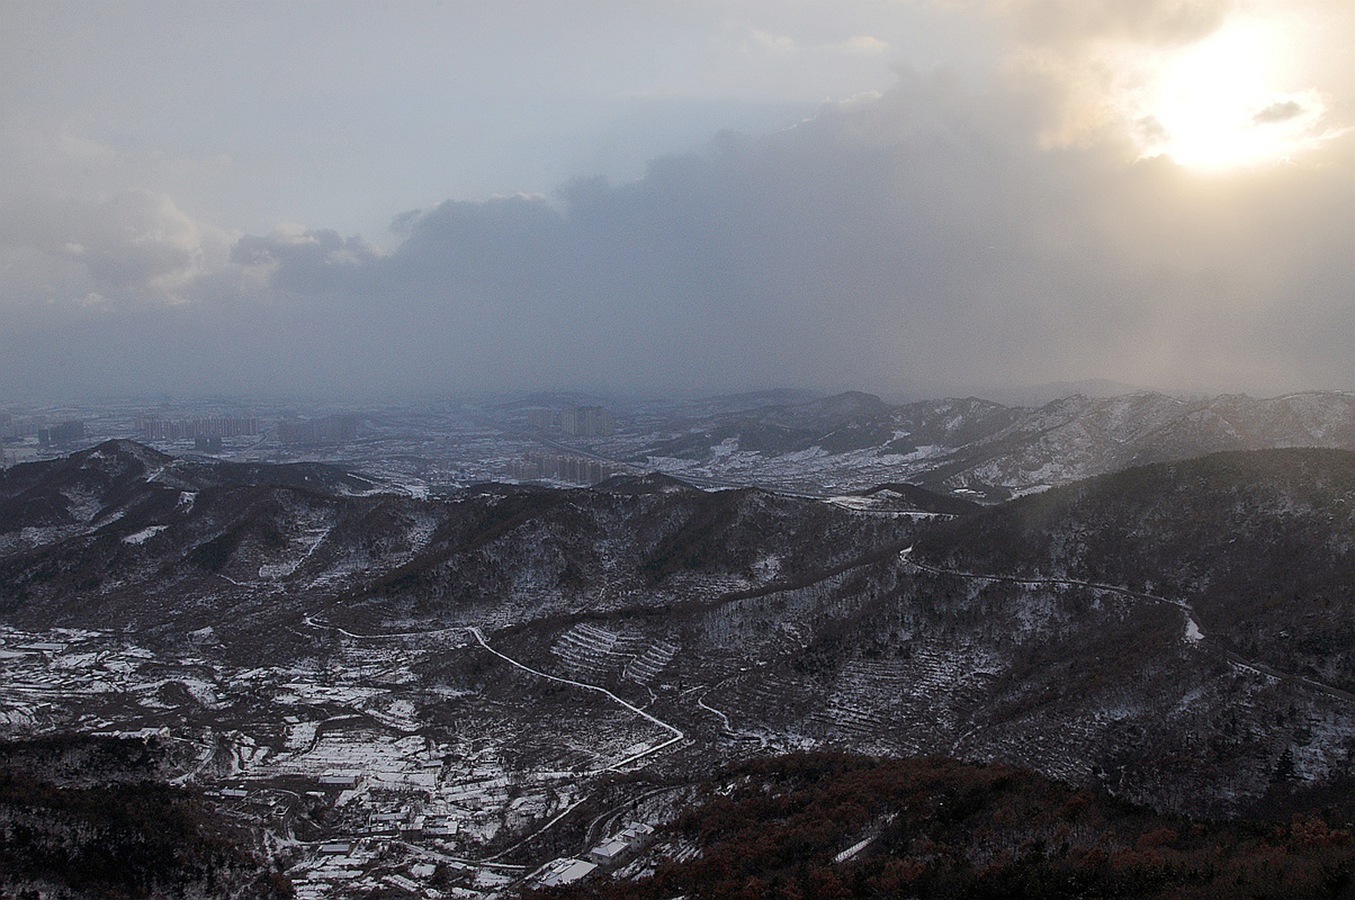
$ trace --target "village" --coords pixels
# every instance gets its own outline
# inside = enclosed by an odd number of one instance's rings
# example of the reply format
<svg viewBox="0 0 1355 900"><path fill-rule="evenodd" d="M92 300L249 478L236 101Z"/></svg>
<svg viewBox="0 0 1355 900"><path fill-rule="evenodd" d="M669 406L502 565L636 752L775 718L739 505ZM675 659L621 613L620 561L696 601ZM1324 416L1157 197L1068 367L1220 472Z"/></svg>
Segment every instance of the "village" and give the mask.
<svg viewBox="0 0 1355 900"><path fill-rule="evenodd" d="M420 897L431 883L449 897L492 897L511 887L565 884L624 863L653 833L653 822L619 819L584 852L555 856L532 866L488 852L546 828L579 805L607 763L639 756L673 738L654 728L650 744L627 737L595 749L603 753L583 768L525 768L490 731L432 727L418 712L431 701L455 699L453 690L418 687L410 670L438 643L437 635L415 650L409 641L383 648L350 641L349 655L322 668L310 663L237 669L222 662L209 629L193 634L195 646L172 656L153 652L121 632L69 629L37 633L0 626L0 737L13 739L66 733L170 745L180 768L168 781L201 792L228 817L258 824L259 849L291 879L299 897L357 896L378 887Z"/></svg>

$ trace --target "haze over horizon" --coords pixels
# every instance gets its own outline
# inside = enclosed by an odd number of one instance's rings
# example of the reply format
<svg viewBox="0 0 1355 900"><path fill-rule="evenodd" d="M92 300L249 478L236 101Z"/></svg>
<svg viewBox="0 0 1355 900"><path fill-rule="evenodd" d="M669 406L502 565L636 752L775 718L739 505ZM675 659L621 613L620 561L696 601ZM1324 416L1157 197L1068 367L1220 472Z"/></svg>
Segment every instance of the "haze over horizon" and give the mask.
<svg viewBox="0 0 1355 900"><path fill-rule="evenodd" d="M1173 391L1274 393L1355 387L1355 68L1355 6L1326 0L862 0L831 4L761 0L672 4L483 2L184 5L148 2L14 2L0 15L0 377L6 400L154 392L389 395L433 391L585 390L648 393L732 392L782 386L936 396L983 386L1105 379Z"/></svg>

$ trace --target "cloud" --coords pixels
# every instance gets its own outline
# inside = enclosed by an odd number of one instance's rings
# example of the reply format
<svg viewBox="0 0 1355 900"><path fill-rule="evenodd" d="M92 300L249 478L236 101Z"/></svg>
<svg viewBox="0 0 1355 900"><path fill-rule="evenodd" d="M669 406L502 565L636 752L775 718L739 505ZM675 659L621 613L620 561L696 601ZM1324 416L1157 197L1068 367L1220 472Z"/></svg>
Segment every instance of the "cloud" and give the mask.
<svg viewBox="0 0 1355 900"><path fill-rule="evenodd" d="M65 243L61 250L85 265L95 283L115 291L130 291L145 294L159 294L174 300L173 287L187 281L202 267L206 251L202 229L176 208L170 198L145 192L126 192L118 195L90 210L68 234L78 243Z"/></svg>
<svg viewBox="0 0 1355 900"><path fill-rule="evenodd" d="M667 79L658 95L718 98L760 105L794 102L799 108L795 114L802 114L806 103L813 104L887 86L904 51L891 42L898 32L877 30L878 22L857 21L858 17L826 15L814 8L793 6L779 7L775 14L752 16L750 20L730 19L707 35L699 63L687 67L681 77ZM905 37L925 42L921 30Z"/></svg>
<svg viewBox="0 0 1355 900"><path fill-rule="evenodd" d="M1291 121L1305 114L1306 110L1301 104L1293 100L1275 102L1254 114L1253 121L1257 124L1273 124Z"/></svg>
<svg viewBox="0 0 1355 900"><path fill-rule="evenodd" d="M1038 46L1080 47L1093 40L1114 39L1157 45L1171 45L1197 40L1215 31L1238 4L1233 0L1043 0L996 0L985 5L989 12L1009 22L1017 36L1025 43Z"/></svg>
<svg viewBox="0 0 1355 900"><path fill-rule="evenodd" d="M842 41L825 46L829 50L848 55L867 57L877 57L890 53L892 48L888 42L869 35L856 35Z"/></svg>
<svg viewBox="0 0 1355 900"><path fill-rule="evenodd" d="M776 384L937 386L1096 375L1166 385L1250 387L1255 372L1272 387L1348 383L1348 349L1328 336L1296 351L1298 322L1351 318L1343 303L1355 276L1337 237L1352 229L1348 141L1311 168L1249 173L1207 190L1166 161L1136 163L1118 147L1041 149L1041 99L1013 90L972 90L949 77L912 75L878 100L831 106L797 128L761 138L724 134L703 154L659 158L636 182L578 181L551 197L517 195L480 203L452 202L396 217L404 242L384 257L330 238L245 239L236 247L237 262L273 266L273 283L300 294L380 298L346 301L342 311L399 358L411 381L531 386L565 384L656 390L702 390Z"/></svg>
<svg viewBox="0 0 1355 900"><path fill-rule="evenodd" d="M778 34L755 28L749 28L732 36L728 34L718 36L715 40L716 45L735 43L740 51L745 54L783 60L798 56L876 58L889 54L892 49L888 42L870 35L858 34L839 41L819 42L802 42L788 35Z"/></svg>
<svg viewBox="0 0 1355 900"><path fill-rule="evenodd" d="M271 284L278 289L313 295L328 290L357 290L363 285L363 271L381 257L381 253L356 236L345 239L333 230L309 230L293 227L277 230L266 236L244 236L234 245L230 256L231 262L245 267L266 269L272 275Z"/></svg>
<svg viewBox="0 0 1355 900"><path fill-rule="evenodd" d="M14 305L37 300L49 304L73 304L106 308L142 304L161 305L188 302L195 280L224 263L233 237L222 230L196 221L181 211L167 195L144 191L123 191L99 202L47 195L27 195L0 202L0 253L24 260L21 271L7 270L10 282L3 294L12 314ZM21 283L25 277L37 278L25 291ZM100 298L96 305L85 301L90 295Z"/></svg>
<svg viewBox="0 0 1355 900"><path fill-rule="evenodd" d="M1096 42L1131 40L1174 46L1215 28L1226 3L1012 1L980 4L989 19L1010 27L1015 49L1051 53L1052 64L1004 70L991 80L961 72L903 72L891 91L827 106L795 127L762 136L721 133L702 152L658 157L632 182L578 179L553 192L445 202L398 214L391 225L400 242L387 251L323 227L292 226L236 237L198 221L161 193L123 192L96 203L43 194L8 203L0 224L0 297L28 311L0 313L10 330L0 334L0 374L13 389L251 390L347 392L583 387L655 392L732 390L789 384L943 393L977 384L1106 378L1167 387L1275 391L1304 387L1352 387L1348 338L1355 330L1355 265L1347 245L1355 224L1355 134L1336 134L1297 164L1198 179L1165 159L1137 161L1139 141L1165 129L1148 115L1115 129L1085 128L1079 140L1049 141L1074 110L1072 85ZM742 33L758 50L800 55L878 51L869 40L833 47ZM1311 105L1288 99L1260 112L1257 123L1303 119Z"/></svg>
<svg viewBox="0 0 1355 900"><path fill-rule="evenodd" d="M760 29L749 29L739 44L740 49L745 53L758 54L766 54L774 56L786 56L797 52L798 48L793 38L785 35L774 34Z"/></svg>

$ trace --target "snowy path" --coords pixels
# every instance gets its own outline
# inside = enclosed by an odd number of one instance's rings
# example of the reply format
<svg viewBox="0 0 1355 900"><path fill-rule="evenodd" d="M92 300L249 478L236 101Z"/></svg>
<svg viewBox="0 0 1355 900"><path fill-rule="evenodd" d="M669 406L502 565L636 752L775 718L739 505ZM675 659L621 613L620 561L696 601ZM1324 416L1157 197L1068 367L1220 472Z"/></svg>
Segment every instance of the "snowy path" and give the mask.
<svg viewBox="0 0 1355 900"><path fill-rule="evenodd" d="M1042 585L1075 586L1109 592L1147 601L1175 606L1183 611L1187 618L1187 633L1192 642L1203 639L1204 635L1200 628L1194 609L1189 603L1116 586L1096 583L1074 579L1040 578L975 573L957 570L944 569L921 562L911 557L911 547L900 553L912 566L933 574L1027 585Z"/></svg>
<svg viewBox="0 0 1355 900"><path fill-rule="evenodd" d="M315 541L299 560L294 564L293 570L299 569L303 565L311 558L323 542L330 534L334 530L332 526L316 531L318 535Z"/></svg>
<svg viewBox="0 0 1355 900"><path fill-rule="evenodd" d="M916 568L934 574L1026 585L1046 585L1083 587L1156 603L1174 606L1182 611L1186 619L1183 640L1196 645L1204 640L1205 635L1199 624L1196 612L1188 602L1131 590L1126 588L1074 579L1039 578L986 574L944 569L921 562L911 556L912 547L900 552L900 557Z"/></svg>
<svg viewBox="0 0 1355 900"><path fill-rule="evenodd" d="M362 635L350 632L340 627L321 620L316 619L313 614L305 613L301 616L303 624L311 628L332 630L351 638L360 640L369 639L377 637L387 637L387 635ZM394 637L399 635L389 635Z"/></svg>
<svg viewBox="0 0 1355 900"><path fill-rule="evenodd" d="M453 626L444 628L404 632L381 632L369 634L358 634L318 618L313 613L302 613L302 623L309 627L319 629L329 629L356 640L376 640L398 638L422 638L454 632L463 632L467 630L462 626Z"/></svg>
<svg viewBox="0 0 1355 900"><path fill-rule="evenodd" d="M921 562L911 555L913 547L900 551L900 558L913 567L931 574L1026 585L1078 586L1121 595L1136 599L1174 606L1181 610L1186 618L1184 641L1197 646L1204 645L1206 636L1199 624L1197 614L1189 603L1120 587L1074 579L1038 578L976 573L942 568ZM1355 703L1355 694L1314 680L1310 678L1280 671L1263 663L1247 659L1231 650L1220 647L1215 650L1238 669L1250 671L1265 677L1302 684L1321 693L1346 702Z"/></svg>
<svg viewBox="0 0 1355 900"><path fill-rule="evenodd" d="M504 870L511 872L520 872L526 869L526 865L493 862L489 860L477 860L443 853L399 839L396 843L407 850L434 860L451 863L462 868L488 868ZM500 854L490 859L497 859Z"/></svg>
<svg viewBox="0 0 1355 900"><path fill-rule="evenodd" d="M656 796L667 794L679 794L687 789L680 785L676 787L667 786L654 789L628 799L614 805L595 816L584 829L584 845L592 847L601 842L606 836L614 834L621 829L620 823L628 818L634 818L636 806Z"/></svg>
<svg viewBox="0 0 1355 900"><path fill-rule="evenodd" d="M465 629L484 649L520 669L549 680L602 694L622 706L672 734L670 739L640 752L624 758L597 771L614 771L659 751L675 743L685 739L685 734L675 726L661 720L642 709L626 701L610 691L602 687L549 674L525 665L493 648L488 642L479 627L471 626Z"/></svg>
<svg viewBox="0 0 1355 900"><path fill-rule="evenodd" d="M717 716L722 722L722 738L740 742L758 742L760 749L765 749L769 743L766 735L734 727L728 715L723 711L712 706L705 702L710 693L720 688L731 679L711 687L705 688L697 703L699 707Z"/></svg>
<svg viewBox="0 0 1355 900"><path fill-rule="evenodd" d="M698 700L698 706L716 715L722 722L724 730L728 732L733 733L730 721L726 713L709 705L705 701L705 693Z"/></svg>
<svg viewBox="0 0 1355 900"><path fill-rule="evenodd" d="M590 794L585 794L568 805L539 828L506 849L486 859L485 864L490 865L495 865L494 861L502 858L522 847L554 826L591 798Z"/></svg>

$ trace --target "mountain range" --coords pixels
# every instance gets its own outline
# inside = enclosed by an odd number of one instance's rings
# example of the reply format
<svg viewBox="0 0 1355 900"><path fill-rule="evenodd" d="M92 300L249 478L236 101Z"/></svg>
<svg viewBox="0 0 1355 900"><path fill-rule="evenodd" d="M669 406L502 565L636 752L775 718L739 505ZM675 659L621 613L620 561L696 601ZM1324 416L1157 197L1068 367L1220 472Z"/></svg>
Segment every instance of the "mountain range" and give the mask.
<svg viewBox="0 0 1355 900"><path fill-rule="evenodd" d="M975 397L891 405L870 394L851 392L825 398L718 413L691 421L681 431L648 442L616 441L616 453L674 474L734 483L752 482L795 489L821 479L859 490L889 480L913 482L936 491L995 501L1138 465L1189 458L1217 451L1301 447L1355 448L1355 396L1341 392L1308 392L1261 400L1240 394L1185 400L1150 391L1109 397L1068 396L1037 407L1008 406Z"/></svg>
<svg viewBox="0 0 1355 900"><path fill-rule="evenodd" d="M855 394L757 414L758 439L767 454L848 442L947 440L959 448L926 486L896 481L823 499L750 488L703 490L666 475L621 476L578 490L484 483L429 500L391 492L361 473L315 464L275 466L178 459L123 440L0 474L0 663L11 667L0 736L149 732L198 745L167 778L178 783L278 792L257 823L261 852L299 878L315 872L315 842L369 833L378 815L463 816L458 830L428 851L530 866L588 844L608 810L689 789L711 765L837 750L883 758L948 757L1014 767L1168 815L1281 817L1319 809L1333 823L1355 818L1355 558L1355 453L1341 448L1235 449L1178 459L1200 444L1350 440L1349 401L1342 395L1303 395L1255 405L1221 399L1195 407L1155 396L1067 401L1030 414L975 401L904 411ZM1157 455L1167 457L984 507L956 496L954 484L998 485L1021 454L1048 453L1042 479L1070 444L1081 442L1059 474ZM320 784L336 770L364 772L402 785L343 799ZM485 798L458 811L468 783ZM651 817L674 822L682 807L673 803Z"/></svg>

